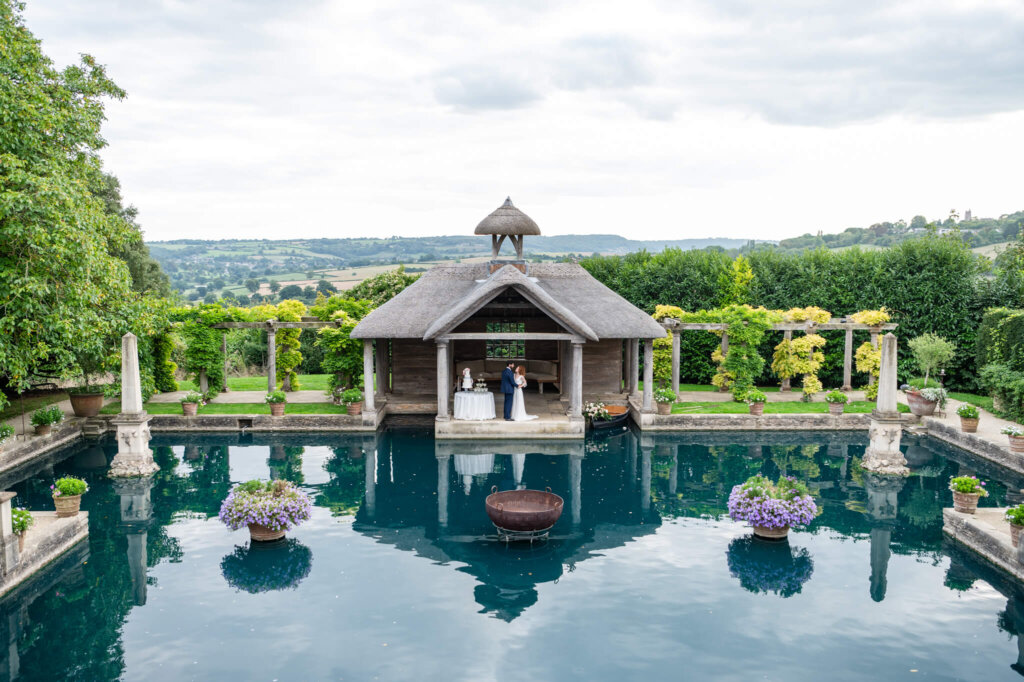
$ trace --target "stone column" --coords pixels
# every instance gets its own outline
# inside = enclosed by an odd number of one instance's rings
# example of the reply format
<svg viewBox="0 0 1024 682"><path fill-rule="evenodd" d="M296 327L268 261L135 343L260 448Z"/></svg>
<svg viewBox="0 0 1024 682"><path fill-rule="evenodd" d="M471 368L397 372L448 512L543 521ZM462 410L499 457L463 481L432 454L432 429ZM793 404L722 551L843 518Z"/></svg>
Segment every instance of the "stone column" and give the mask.
<svg viewBox="0 0 1024 682"><path fill-rule="evenodd" d="M384 339L377 339L375 345L376 394L382 397L387 393L388 387L388 376L386 372L386 353L388 340Z"/></svg>
<svg viewBox="0 0 1024 682"><path fill-rule="evenodd" d="M853 332L852 328L845 329L844 350L844 370L842 391L852 391L852 385L853 349Z"/></svg>
<svg viewBox="0 0 1024 682"><path fill-rule="evenodd" d="M791 388L791 380L790 376L782 379L780 388L780 392L789 392ZM784 330L784 338L787 342L792 340L792 330Z"/></svg>
<svg viewBox="0 0 1024 682"><path fill-rule="evenodd" d="M653 386L654 382L653 375L653 340L649 339L644 339L644 384L642 406L643 412L653 412Z"/></svg>
<svg viewBox="0 0 1024 682"><path fill-rule="evenodd" d="M862 465L866 470L878 473L905 476L909 474L906 460L900 449L902 426L901 418L897 410L896 394L897 388L897 341L895 336L889 332L882 340L882 346L879 385L876 409L872 414L869 431L870 443L866 450Z"/></svg>
<svg viewBox="0 0 1024 682"><path fill-rule="evenodd" d="M437 367L437 415L436 419L439 421L446 421L450 418L449 413L449 381L450 373L448 367L448 343L443 341L437 343L437 359L436 363Z"/></svg>
<svg viewBox="0 0 1024 682"><path fill-rule="evenodd" d="M672 390L678 395L679 391L680 355L681 340L679 330L673 330L672 335L671 366L671 372Z"/></svg>
<svg viewBox="0 0 1024 682"><path fill-rule="evenodd" d="M451 455L450 454L437 454L437 471L438 523L441 528L445 528L448 523L449 476Z"/></svg>
<svg viewBox="0 0 1024 682"><path fill-rule="evenodd" d="M222 392L229 392L228 381L228 374L229 368L228 355L227 330L222 335L222 349L223 371L223 381Z"/></svg>
<svg viewBox="0 0 1024 682"><path fill-rule="evenodd" d="M364 400L364 411L370 413L375 412L375 402L374 397L375 393L374 376L373 342L369 339L364 339L363 344Z"/></svg>
<svg viewBox="0 0 1024 682"><path fill-rule="evenodd" d="M150 433L148 425L150 417L143 409L138 356L138 341L134 334L128 333L122 337L122 412L111 421L117 430L118 454L114 457L108 476L116 477L146 476L158 470L149 447Z"/></svg>
<svg viewBox="0 0 1024 682"><path fill-rule="evenodd" d="M272 324L268 322L267 327L267 361L268 383L268 393L273 392L276 388L276 331Z"/></svg>
<svg viewBox="0 0 1024 682"><path fill-rule="evenodd" d="M642 447L641 470L640 499L641 510L645 516L650 508L652 472L652 451L650 447Z"/></svg>
<svg viewBox="0 0 1024 682"><path fill-rule="evenodd" d="M133 601L135 605L145 605L147 598L147 554L146 550L148 530L152 517L151 491L153 484L152 476L137 477L121 479L114 483L114 492L120 496L120 526L126 533L128 543L127 554L132 584Z"/></svg>
<svg viewBox="0 0 1024 682"><path fill-rule="evenodd" d="M581 508L582 504L581 493L582 467L583 452L578 453L570 453L568 457L569 461L569 480L572 497L571 506L571 521L574 528L580 525L581 521Z"/></svg>
<svg viewBox="0 0 1024 682"><path fill-rule="evenodd" d="M582 373L583 347L581 343L572 342L571 347L572 366L571 369L571 385L569 414L570 418L582 418Z"/></svg>
<svg viewBox="0 0 1024 682"><path fill-rule="evenodd" d="M629 342L631 347L630 362L631 362L629 378L629 391L630 395L636 394L639 389L639 339L630 339Z"/></svg>

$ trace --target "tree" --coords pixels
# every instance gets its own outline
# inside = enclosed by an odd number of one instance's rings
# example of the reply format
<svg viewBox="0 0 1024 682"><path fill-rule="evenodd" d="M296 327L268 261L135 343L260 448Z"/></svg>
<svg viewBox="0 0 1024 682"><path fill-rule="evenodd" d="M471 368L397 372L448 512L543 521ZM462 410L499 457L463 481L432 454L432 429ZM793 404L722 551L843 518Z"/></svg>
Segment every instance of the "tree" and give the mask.
<svg viewBox="0 0 1024 682"><path fill-rule="evenodd" d="M271 292L276 293L280 291L281 287L280 283L276 280L270 281L269 287Z"/></svg>
<svg viewBox="0 0 1024 682"><path fill-rule="evenodd" d="M935 334L926 333L910 340L908 344L919 368L924 374L924 386L928 387L928 378L932 370L949 362L955 356L956 345Z"/></svg>
<svg viewBox="0 0 1024 682"><path fill-rule="evenodd" d="M338 291L336 287L331 283L326 280L322 279L318 281L316 288L316 293L320 294L329 295L336 294Z"/></svg>
<svg viewBox="0 0 1024 682"><path fill-rule="evenodd" d="M369 300L374 307L378 307L392 298L418 279L417 275L410 275L406 273L404 267L400 267L395 270L383 273L363 281L347 292L351 298Z"/></svg>
<svg viewBox="0 0 1024 682"><path fill-rule="evenodd" d="M297 299L302 298L303 294L302 288L294 284L292 285L288 285L280 289L279 294L282 299Z"/></svg>
<svg viewBox="0 0 1024 682"><path fill-rule="evenodd" d="M251 293L255 293L259 290L260 286L259 281L254 278L250 278L245 280L244 285Z"/></svg>

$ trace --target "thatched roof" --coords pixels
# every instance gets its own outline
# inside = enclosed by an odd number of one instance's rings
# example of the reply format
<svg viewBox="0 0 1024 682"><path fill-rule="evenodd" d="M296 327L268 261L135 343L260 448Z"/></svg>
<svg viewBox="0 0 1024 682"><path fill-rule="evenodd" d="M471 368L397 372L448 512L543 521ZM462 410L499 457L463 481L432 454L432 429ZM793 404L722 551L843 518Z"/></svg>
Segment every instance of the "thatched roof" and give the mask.
<svg viewBox="0 0 1024 682"><path fill-rule="evenodd" d="M434 267L395 297L365 317L352 332L352 338L404 338L431 339L449 331L505 290L512 288L563 327L591 341L609 338L663 338L667 333L655 320L595 279L581 265L570 263L531 264L528 278L513 266L506 266L489 276L489 264L468 264Z"/></svg>
<svg viewBox="0 0 1024 682"><path fill-rule="evenodd" d="M475 229L475 235L541 235L540 229L537 224L528 216L513 205L509 197L504 203L480 222Z"/></svg>

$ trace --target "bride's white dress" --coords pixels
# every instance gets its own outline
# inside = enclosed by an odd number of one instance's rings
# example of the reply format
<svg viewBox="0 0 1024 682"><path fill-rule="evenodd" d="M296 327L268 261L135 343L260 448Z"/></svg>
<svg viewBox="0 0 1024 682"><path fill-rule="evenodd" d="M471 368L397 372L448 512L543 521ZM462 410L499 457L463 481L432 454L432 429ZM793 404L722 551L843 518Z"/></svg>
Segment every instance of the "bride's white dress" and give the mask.
<svg viewBox="0 0 1024 682"><path fill-rule="evenodd" d="M517 386L514 393L512 411L512 421L526 421L536 419L537 415L530 415L526 413L525 406L525 402L523 394L523 389L526 384L525 377L517 376L516 380Z"/></svg>

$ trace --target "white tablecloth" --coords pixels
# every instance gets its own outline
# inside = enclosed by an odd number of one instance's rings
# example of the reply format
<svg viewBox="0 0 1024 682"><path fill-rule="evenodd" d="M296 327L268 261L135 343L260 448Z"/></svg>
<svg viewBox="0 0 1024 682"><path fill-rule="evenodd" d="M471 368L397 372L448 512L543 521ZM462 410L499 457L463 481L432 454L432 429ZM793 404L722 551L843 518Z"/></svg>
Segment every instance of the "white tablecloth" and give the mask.
<svg viewBox="0 0 1024 682"><path fill-rule="evenodd" d="M459 420L487 420L496 418L493 393L488 392L460 391L455 393L454 400L454 419Z"/></svg>

